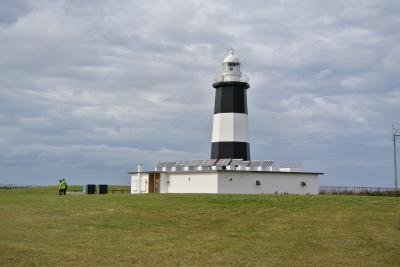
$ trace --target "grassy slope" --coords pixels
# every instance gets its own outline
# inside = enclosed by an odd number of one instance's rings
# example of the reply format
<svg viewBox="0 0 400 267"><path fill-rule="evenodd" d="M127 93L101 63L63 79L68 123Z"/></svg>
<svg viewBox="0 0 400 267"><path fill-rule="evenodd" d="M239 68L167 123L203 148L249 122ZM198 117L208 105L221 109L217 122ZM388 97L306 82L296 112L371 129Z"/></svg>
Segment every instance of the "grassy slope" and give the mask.
<svg viewBox="0 0 400 267"><path fill-rule="evenodd" d="M195 195L171 195L155 194L135 196L126 194L106 195L68 195L60 198L53 188L0 190L0 265L77 265L198 266L210 265L225 266L254 266L277 265L283 266L316 265L350 265L377 266L400 265L400 198L339 196Z"/></svg>

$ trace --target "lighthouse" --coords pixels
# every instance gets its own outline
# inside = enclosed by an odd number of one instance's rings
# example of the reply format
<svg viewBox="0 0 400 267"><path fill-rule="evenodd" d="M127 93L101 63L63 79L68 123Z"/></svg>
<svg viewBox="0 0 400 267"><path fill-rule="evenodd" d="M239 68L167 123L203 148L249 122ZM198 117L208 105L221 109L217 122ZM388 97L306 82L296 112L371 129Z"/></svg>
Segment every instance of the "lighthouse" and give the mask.
<svg viewBox="0 0 400 267"><path fill-rule="evenodd" d="M319 194L319 175L324 174L319 172L303 172L295 167L276 167L273 160L251 160L248 133L247 89L249 89L249 79L241 73L240 62L231 48L229 55L225 57L222 63L222 69L212 85L215 89L215 102L213 122L211 159L190 159L179 160L173 159L166 161L160 162L154 167L154 171L144 171L140 165L137 171L128 172L131 176L131 194L154 193L178 193L245 194Z"/></svg>
<svg viewBox="0 0 400 267"><path fill-rule="evenodd" d="M240 68L240 62L234 53L233 49L231 49L228 56L225 57L222 63L222 68L221 72L217 77L212 85L215 89L215 101L212 136L211 159L241 159L246 161L250 160L250 148L248 134L248 120L247 97L247 90L250 86L248 77L242 74Z"/></svg>

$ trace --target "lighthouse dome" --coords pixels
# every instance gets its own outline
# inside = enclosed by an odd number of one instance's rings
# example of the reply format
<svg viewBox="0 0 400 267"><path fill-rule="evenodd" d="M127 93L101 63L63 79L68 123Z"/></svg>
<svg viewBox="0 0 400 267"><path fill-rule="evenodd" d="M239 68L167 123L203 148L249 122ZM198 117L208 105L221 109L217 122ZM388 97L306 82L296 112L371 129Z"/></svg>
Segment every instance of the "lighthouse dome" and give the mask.
<svg viewBox="0 0 400 267"><path fill-rule="evenodd" d="M243 82L248 83L248 78L246 75L242 75L240 65L241 65L239 60L234 53L233 49L230 49L229 54L229 55L224 58L222 65L222 70L219 75L215 78L215 82L217 83L222 82Z"/></svg>
<svg viewBox="0 0 400 267"><path fill-rule="evenodd" d="M232 48L229 53L229 55L224 58L223 63L237 63L241 64L240 63L239 59L234 54L234 52Z"/></svg>

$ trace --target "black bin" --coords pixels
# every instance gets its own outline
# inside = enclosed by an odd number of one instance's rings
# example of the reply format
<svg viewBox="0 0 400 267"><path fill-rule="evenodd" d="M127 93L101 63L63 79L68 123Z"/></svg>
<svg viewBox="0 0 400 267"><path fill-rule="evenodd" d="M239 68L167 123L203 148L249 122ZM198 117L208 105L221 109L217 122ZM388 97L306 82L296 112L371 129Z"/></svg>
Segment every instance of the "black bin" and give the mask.
<svg viewBox="0 0 400 267"><path fill-rule="evenodd" d="M96 185L94 184L87 184L86 187L86 194L95 194L96 192Z"/></svg>
<svg viewBox="0 0 400 267"><path fill-rule="evenodd" d="M108 185L106 184L101 184L98 186L99 194L107 194L108 192Z"/></svg>

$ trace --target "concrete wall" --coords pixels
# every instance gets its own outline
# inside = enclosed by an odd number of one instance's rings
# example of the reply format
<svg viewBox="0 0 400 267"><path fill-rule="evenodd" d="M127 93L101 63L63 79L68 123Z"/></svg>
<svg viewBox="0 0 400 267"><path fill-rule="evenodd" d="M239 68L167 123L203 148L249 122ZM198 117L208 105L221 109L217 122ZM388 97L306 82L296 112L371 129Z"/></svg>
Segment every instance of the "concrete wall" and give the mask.
<svg viewBox="0 0 400 267"><path fill-rule="evenodd" d="M166 184L166 189L163 189L163 186L161 186L163 193L217 193L217 187L218 181L216 172L202 173L191 172L187 173L170 173L162 177L161 178L161 184ZM165 182L162 180L165 179Z"/></svg>
<svg viewBox="0 0 400 267"><path fill-rule="evenodd" d="M275 173L270 173L262 172L264 173L246 172L218 172L218 193L227 193L250 194L272 194L276 193L301 194L318 194L319 180L318 175L314 174ZM306 184L306 186L300 185L303 180ZM260 181L260 185L256 185L256 180Z"/></svg>

